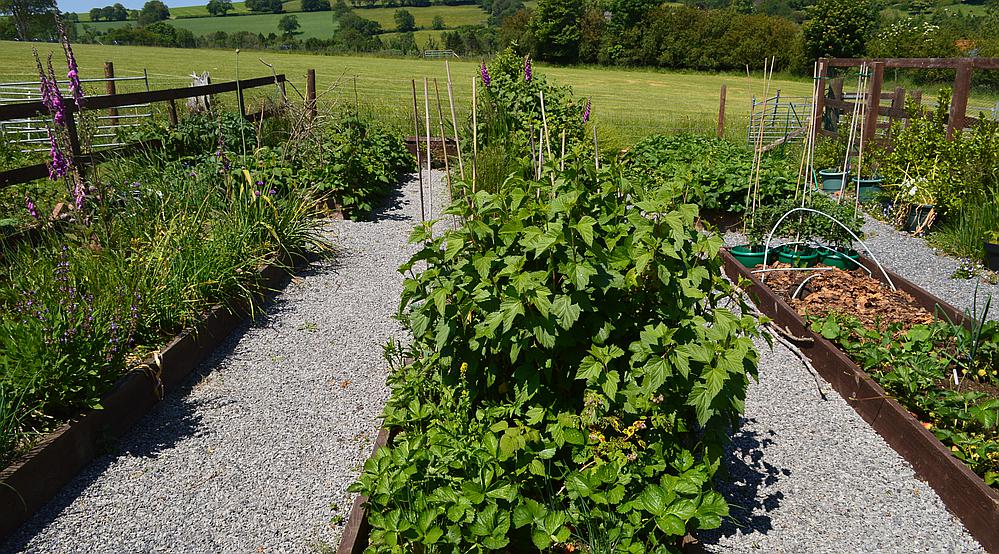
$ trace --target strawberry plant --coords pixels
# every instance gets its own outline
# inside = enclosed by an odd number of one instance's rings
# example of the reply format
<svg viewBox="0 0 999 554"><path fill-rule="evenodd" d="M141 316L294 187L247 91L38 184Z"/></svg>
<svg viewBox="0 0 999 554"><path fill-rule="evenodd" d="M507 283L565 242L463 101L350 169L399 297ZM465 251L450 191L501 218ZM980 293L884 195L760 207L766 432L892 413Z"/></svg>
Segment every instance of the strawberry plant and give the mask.
<svg viewBox="0 0 999 554"><path fill-rule="evenodd" d="M813 329L839 345L859 366L921 421L961 460L993 487L999 487L999 362L999 324L991 320L974 331L939 320L931 325L917 325L907 329L904 324L894 324L880 330L865 327L852 317L831 314L812 322Z"/></svg>
<svg viewBox="0 0 999 554"><path fill-rule="evenodd" d="M720 271L720 238L695 231L696 206L681 203L669 189L643 189L622 178L618 165L596 171L588 155L572 156L553 180L534 181L513 176L497 192L470 192L461 182L455 185L464 196L446 211L464 225L432 237L429 224L416 228L411 239L423 247L400 269L407 275L399 314L414 337L407 349L390 344L392 396L385 410L385 425L396 432L391 445L376 452L352 489L369 496L370 552L462 552L543 550L571 544L602 552L672 552L685 533L718 527L728 512L727 502L712 486L729 432L742 410L749 379L756 374L755 321L725 308L735 295Z"/></svg>

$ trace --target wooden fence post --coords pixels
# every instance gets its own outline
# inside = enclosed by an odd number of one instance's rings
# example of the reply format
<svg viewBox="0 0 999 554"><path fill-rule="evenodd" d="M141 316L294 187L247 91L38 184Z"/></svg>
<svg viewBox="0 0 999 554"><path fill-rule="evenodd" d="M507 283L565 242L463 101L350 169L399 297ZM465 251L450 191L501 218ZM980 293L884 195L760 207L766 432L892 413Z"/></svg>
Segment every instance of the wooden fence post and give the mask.
<svg viewBox="0 0 999 554"><path fill-rule="evenodd" d="M950 112L948 120L947 135L947 139L952 139L956 130L959 134L964 129L968 99L970 91L972 75L972 68L970 63L966 61L962 61L957 67L953 89L953 93Z"/></svg>
<svg viewBox="0 0 999 554"><path fill-rule="evenodd" d="M884 77L884 62L872 62L871 66L873 70L873 72L868 89L866 120L864 123L864 131L861 141L866 144L870 144L872 140L876 137L877 125L881 100L881 95Z"/></svg>
<svg viewBox="0 0 999 554"><path fill-rule="evenodd" d="M67 99L63 98L63 105L66 106L66 112L65 123L71 150L73 160L73 164L81 176L83 175L84 166L78 131L75 120L77 112L77 108L71 102L67 103Z"/></svg>
<svg viewBox="0 0 999 554"><path fill-rule="evenodd" d="M905 100L906 92L904 88L900 87L896 87L892 96L890 109L891 109L886 137L886 142L890 144L892 136L892 131L896 122L904 118L905 110Z"/></svg>
<svg viewBox="0 0 999 554"><path fill-rule="evenodd" d="M317 114L316 97L316 85L315 70L310 68L307 72L306 95L306 107L310 121L314 120Z"/></svg>
<svg viewBox="0 0 999 554"><path fill-rule="evenodd" d="M106 93L109 95L116 95L116 85L113 62L111 61L106 61L104 67L106 82ZM110 124L115 126L119 124L118 116L119 112L117 108L110 108L108 112L110 118Z"/></svg>
<svg viewBox="0 0 999 554"><path fill-rule="evenodd" d="M814 124L813 129L814 134L813 138L818 136L822 129L824 124L826 89L826 83L828 76L828 64L826 58L818 59L818 92L812 114Z"/></svg>
<svg viewBox="0 0 999 554"><path fill-rule="evenodd" d="M171 127L175 127L178 123L178 115L175 100L170 98L167 102L168 118L169 123Z"/></svg>
<svg viewBox="0 0 999 554"><path fill-rule="evenodd" d="M718 119L717 128L717 138L724 138L725 115L726 99L726 85L722 83L720 91L720 98Z"/></svg>

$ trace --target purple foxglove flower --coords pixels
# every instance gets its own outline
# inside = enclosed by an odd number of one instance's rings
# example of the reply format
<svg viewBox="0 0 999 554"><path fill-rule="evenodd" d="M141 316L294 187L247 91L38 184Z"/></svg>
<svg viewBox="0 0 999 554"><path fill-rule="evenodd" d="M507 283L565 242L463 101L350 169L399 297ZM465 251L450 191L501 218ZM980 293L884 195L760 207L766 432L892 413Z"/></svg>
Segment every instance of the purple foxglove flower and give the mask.
<svg viewBox="0 0 999 554"><path fill-rule="evenodd" d="M481 68L481 74L483 85L487 88L491 85L491 78L485 63L482 61Z"/></svg>
<svg viewBox="0 0 999 554"><path fill-rule="evenodd" d="M57 24L66 58L68 71L67 76L69 83L69 87L75 103L78 108L82 108L84 103L84 94L82 86L79 79L79 69L70 43L66 33L65 27L61 19L57 17Z"/></svg>
<svg viewBox="0 0 999 554"><path fill-rule="evenodd" d="M49 128L48 130L48 136L50 144L50 153L52 160L50 166L50 179L55 180L68 174L69 170L69 163L56 142L55 136Z"/></svg>
<svg viewBox="0 0 999 554"><path fill-rule="evenodd" d="M584 110L583 115L583 123L585 124L589 120L591 112L591 101L588 97Z"/></svg>
<svg viewBox="0 0 999 554"><path fill-rule="evenodd" d="M529 56L525 56L524 71L525 77L525 81L529 83L532 79L533 74L531 61Z"/></svg>
<svg viewBox="0 0 999 554"><path fill-rule="evenodd" d="M74 200L74 204L77 210L82 210L86 197L86 192L84 187L82 183L78 180L75 184L73 194Z"/></svg>
<svg viewBox="0 0 999 554"><path fill-rule="evenodd" d="M65 124L65 108L58 85L54 75L51 62L51 55L48 59L48 72L46 73L36 52L35 53L36 62L39 73L41 99L43 103L53 116L56 125L61 126Z"/></svg>
<svg viewBox="0 0 999 554"><path fill-rule="evenodd" d="M31 216L35 219L39 219L39 215L35 205L31 199L26 194L25 198L26 206L27 210Z"/></svg>

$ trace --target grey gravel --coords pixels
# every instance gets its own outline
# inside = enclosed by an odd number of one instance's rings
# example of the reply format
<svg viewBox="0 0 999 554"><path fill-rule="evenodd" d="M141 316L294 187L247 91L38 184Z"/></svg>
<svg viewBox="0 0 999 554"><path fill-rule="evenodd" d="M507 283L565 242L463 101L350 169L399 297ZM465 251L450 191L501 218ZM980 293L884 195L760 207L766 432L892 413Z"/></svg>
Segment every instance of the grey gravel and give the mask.
<svg viewBox="0 0 999 554"><path fill-rule="evenodd" d="M996 304L988 315L988 319L999 319L999 285L992 284L982 277L967 279L956 279L952 277L962 260L938 252L923 239L897 230L891 226L868 216L864 227L865 243L885 266L958 308L970 312L975 308L976 284L977 288L977 308L980 315L985 300L992 294Z"/></svg>
<svg viewBox="0 0 999 554"><path fill-rule="evenodd" d="M732 517L721 529L701 535L708 552L844 553L849 552L951 553L984 551L926 483L917 478L910 464L894 451L821 377L815 375L787 348L776 342L772 351L764 342L756 343L761 355L759 383L750 384L745 415L726 453L724 468L729 478L720 488L733 507Z"/></svg>
<svg viewBox="0 0 999 554"><path fill-rule="evenodd" d="M370 452L388 392L382 346L391 335L404 341L403 330L394 318L403 280L397 269L414 251L406 242L413 223L419 219L419 188L411 178L370 222L331 221L327 227L337 254L295 277L258 320L241 328L191 377L179 393L169 395L107 454L96 459L0 549L4 552L306 552L338 543L354 495L346 492ZM443 192L438 171L434 174L436 191ZM444 197L433 202L439 209Z"/></svg>

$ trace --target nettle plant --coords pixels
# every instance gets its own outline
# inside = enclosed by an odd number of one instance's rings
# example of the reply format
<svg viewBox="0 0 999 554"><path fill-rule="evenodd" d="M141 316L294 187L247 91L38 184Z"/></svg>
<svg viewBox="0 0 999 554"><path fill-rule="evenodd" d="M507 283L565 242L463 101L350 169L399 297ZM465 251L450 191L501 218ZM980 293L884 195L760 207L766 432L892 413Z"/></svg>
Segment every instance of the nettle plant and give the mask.
<svg viewBox="0 0 999 554"><path fill-rule="evenodd" d="M642 191L620 178L620 167L595 171L586 155L571 158L551 184L511 177L498 193L478 192L454 203L446 213L465 222L460 228L432 237L429 224L416 228L411 239L423 247L400 269L407 275L399 314L415 339L404 353L390 343L392 397L385 410L385 425L395 433L390 446L377 450L352 490L369 496L370 552L521 551L573 544L598 552L671 552L687 532L718 527L729 506L711 484L722 462L723 446L742 409L750 376L756 376L758 356L751 339L756 333L756 321L721 307L734 297L732 286L723 279L717 254L722 240L695 231L696 206L679 204L668 190Z"/></svg>

